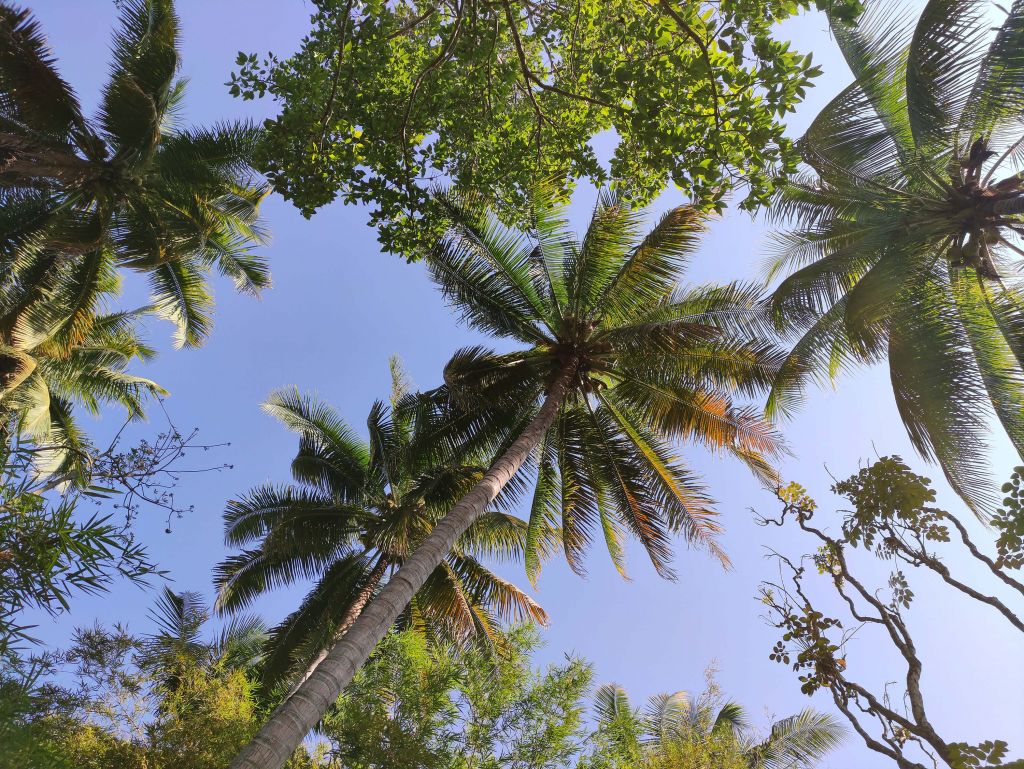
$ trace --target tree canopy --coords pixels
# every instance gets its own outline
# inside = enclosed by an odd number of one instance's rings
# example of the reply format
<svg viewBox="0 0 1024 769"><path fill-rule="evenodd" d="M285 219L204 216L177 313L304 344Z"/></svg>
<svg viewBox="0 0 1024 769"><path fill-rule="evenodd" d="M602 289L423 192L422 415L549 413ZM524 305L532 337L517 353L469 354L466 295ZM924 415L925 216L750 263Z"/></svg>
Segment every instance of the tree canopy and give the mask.
<svg viewBox="0 0 1024 769"><path fill-rule="evenodd" d="M793 110L820 69L771 33L774 24L811 5L810 0L728 0L710 5L672 0L525 0L451 0L447 2L316 0L310 30L297 53L287 58L240 53L229 85L232 94L248 99L269 95L280 104L279 114L270 121L260 163L278 191L308 216L334 199L373 206L371 217L384 248L416 259L436 235L429 214L429 184L449 179L458 191L475 190L500 208L508 224L528 223L527 193L541 180L556 179L564 192L580 177L602 185L625 181L641 205L672 182L703 207L721 208L728 192L741 183L749 193L740 205L751 210L768 201L777 176L793 170L799 158L779 119ZM611 130L619 140L609 167L601 166L592 139ZM852 18L859 8L856 0L827 4L840 17Z"/></svg>
<svg viewBox="0 0 1024 769"><path fill-rule="evenodd" d="M179 24L172 0L120 0L118 25L111 48L110 77L101 92L96 117L86 118L76 94L61 75L38 22L30 12L0 1L0 271L20 310L0 327L0 343L20 348L30 340L60 332L81 336L88 328L99 296L116 289L119 267L147 275L154 309L178 326L177 344L199 346L212 329L213 298L207 275L214 270L230 278L240 292L256 295L271 283L266 261L250 249L265 240L257 209L270 189L249 164L261 131L249 123L224 123L211 128L177 126L185 96L186 79L180 78ZM26 307L56 298L49 313L29 312Z"/></svg>

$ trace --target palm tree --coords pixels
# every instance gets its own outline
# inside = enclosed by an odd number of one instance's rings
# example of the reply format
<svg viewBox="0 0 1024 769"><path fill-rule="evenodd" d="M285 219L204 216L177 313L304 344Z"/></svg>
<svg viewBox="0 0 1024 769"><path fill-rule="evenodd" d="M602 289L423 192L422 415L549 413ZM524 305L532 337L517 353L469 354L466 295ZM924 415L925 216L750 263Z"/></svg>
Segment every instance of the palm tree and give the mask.
<svg viewBox="0 0 1024 769"><path fill-rule="evenodd" d="M940 462L951 485L979 514L989 506L985 453L988 421L993 409L1019 453L1024 451L1024 297L1018 276L1024 236L1024 133L1019 122L1024 84L1024 2L1017 0L1000 24L991 24L992 5L976 0L930 0L916 24L889 4L875 3L856 27L833 24L834 35L857 80L821 111L800 143L811 170L784 187L774 216L795 222L796 229L780 235L778 252L769 265L769 278L792 272L776 289L769 305L778 328L799 337L770 394L768 415L787 415L800 400L807 380L829 381L846 369L887 359L897 406L912 443L924 457Z"/></svg>
<svg viewBox="0 0 1024 769"><path fill-rule="evenodd" d="M808 708L772 724L767 737L762 737L751 731L745 709L736 702L722 700L713 681L708 691L695 700L684 691L651 696L644 711L632 708L626 691L618 684L604 684L595 692L594 703L597 729L592 742L598 746L598 760L593 764L655 767L689 765L686 761L672 761L675 756L702 752L700 748L733 756L732 763L723 758L716 766L736 765L748 769L812 769L843 742L846 731L841 722L830 715ZM625 760L617 762L600 755L602 748Z"/></svg>
<svg viewBox="0 0 1024 769"><path fill-rule="evenodd" d="M182 678L196 671L207 673L241 671L253 676L262 663L268 632L262 619L254 615L236 615L211 638L205 638L203 631L210 617L210 612L201 595L190 591L175 593L165 585L149 617L157 625L157 632L147 635L143 640L139 662L141 667L153 675L156 684L165 695L175 693L182 683Z"/></svg>
<svg viewBox="0 0 1024 769"><path fill-rule="evenodd" d="M260 593L307 579L315 582L299 608L272 630L262 677L267 689L290 678L301 683L326 655L326 651L347 632L371 598L386 584L441 516L481 477L483 471L473 466L433 467L417 452L409 414L375 403L367 421L369 443L360 440L331 407L291 389L274 393L263 408L300 435L300 447L291 469L299 486L262 486L229 503L225 516L226 544L249 548L216 567L217 609L233 613L249 605ZM477 559L481 556L512 557L523 551L527 523L513 516L492 509L478 519L427 578L399 622L447 642L462 642L474 636L493 637L495 619L547 621L546 613L527 595L489 570ZM391 402L397 403L403 395L400 384Z"/></svg>
<svg viewBox="0 0 1024 769"><path fill-rule="evenodd" d="M184 97L184 80L179 79L178 24L171 0L124 0L121 7L120 30L114 35L111 72L96 119L87 121L70 86L60 77L37 21L27 12L0 0L0 272L38 283L41 293L54 281L52 272L74 259L84 286L92 285L88 279L117 265L147 274L158 311L178 325L178 343L197 346L209 332L212 298L205 275L213 268L232 279L239 290L254 294L270 284L266 263L249 249L264 239L258 220L258 205L270 189L248 165L261 132L248 123L222 124L212 129L176 129L172 123Z"/></svg>
<svg viewBox="0 0 1024 769"><path fill-rule="evenodd" d="M576 243L548 192L535 197L535 237L503 229L476 201L440 195L437 202L449 222L448 234L433 249L427 267L444 294L474 329L519 343L524 349L500 354L479 348L459 352L446 368L446 383L434 400L454 405L455 424L493 450L491 467L422 542L317 668L231 765L237 769L278 769L338 695L430 575L503 489L524 484L519 473L534 455L538 470L526 540L528 568L535 575L545 527L560 516L565 554L574 565L596 528L602 533L614 560L621 563L622 540L627 533L641 541L658 572L669 576L670 536L677 533L722 555L713 541L718 529L709 498L670 444L674 440L692 440L733 454L762 476L772 475L767 459L780 451L780 440L754 410L733 405L734 394L756 392L771 383L781 356L771 344L751 339L742 329L758 292L740 285L676 289L675 276L697 245L703 222L694 208L680 207L668 212L646 237L640 238L642 215L614 194L602 193L583 243ZM441 446L453 436L438 429L423 431Z"/></svg>
<svg viewBox="0 0 1024 769"><path fill-rule="evenodd" d="M139 320L149 309L113 312L107 307L120 288L116 273L110 264L83 283L80 268L84 257L74 255L47 276L45 293L40 294L38 284L16 278L0 286L0 433L17 433L28 437L41 448L36 468L67 480L87 478L88 445L73 415L75 404L96 415L105 403L123 406L131 418L142 417L146 397L167 393L153 381L126 372L133 360L145 361L155 354L139 334Z"/></svg>

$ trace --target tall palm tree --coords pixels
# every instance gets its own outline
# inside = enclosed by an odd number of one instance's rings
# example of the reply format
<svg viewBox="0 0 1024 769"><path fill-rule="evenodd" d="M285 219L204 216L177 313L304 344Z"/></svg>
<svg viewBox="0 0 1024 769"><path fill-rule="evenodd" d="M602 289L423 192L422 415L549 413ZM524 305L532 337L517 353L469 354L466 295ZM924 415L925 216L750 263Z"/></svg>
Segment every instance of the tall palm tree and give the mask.
<svg viewBox="0 0 1024 769"><path fill-rule="evenodd" d="M110 80L104 89L97 118L87 121L72 88L61 78L38 24L30 13L0 0L0 272L38 281L43 292L53 273L73 257L84 280L116 265L146 273L158 311L177 324L179 344L199 345L210 330L212 299L205 276L212 268L231 278L239 290L255 294L270 283L265 259L249 252L252 245L263 241L257 206L270 189L248 165L261 132L248 123L221 124L214 128L175 129L173 122L184 95L184 80L179 78L178 23L171 0L124 0L121 7L120 28L114 37Z"/></svg>
<svg viewBox="0 0 1024 769"><path fill-rule="evenodd" d="M810 171L784 187L774 214L797 228L778 237L778 252L769 265L769 278L792 272L776 289L769 304L778 328L799 337L770 394L768 414L788 414L801 398L807 379L831 380L842 370L887 359L897 406L913 445L924 457L939 461L953 487L979 514L989 505L985 451L989 417L993 410L1019 453L1024 451L1024 296L1018 275L1024 253L1024 129L1020 122L1024 101L1024 3L1019 0L993 24L994 5L976 0L930 0L916 23L887 3L875 2L856 27L833 24L834 36L857 80L820 112L800 143Z"/></svg>
<svg viewBox="0 0 1024 769"><path fill-rule="evenodd" d="M625 757L627 766L673 766L672 761L662 762L659 758L672 756L673 750L691 743L709 743L718 740L733 751L741 764L751 769L813 769L844 740L846 729L838 719L809 708L773 723L767 736L762 737L751 731L745 709L736 702L722 700L714 690L694 699L685 691L651 696L644 710L632 708L626 690L616 684L604 684L595 692L594 703L598 735L609 741L614 752Z"/></svg>
<svg viewBox="0 0 1024 769"><path fill-rule="evenodd" d="M368 602L390 579L448 509L479 479L483 471L473 466L434 467L416 449L410 415L377 401L367 420L369 443L362 441L331 407L291 389L274 393L263 408L300 435L300 448L291 468L298 486L262 486L229 503L225 516L226 540L230 546L251 548L227 559L215 569L219 610L233 613L249 605L260 593L307 579L315 582L298 609L272 630L262 678L268 689L288 679L304 681L334 643L347 632ZM525 545L526 522L493 509L481 516L430 574L399 621L447 642L461 642L473 636L492 637L494 619L547 621L546 614L529 596L482 565L479 556L516 557ZM393 403L399 402L402 392L395 392Z"/></svg>
<svg viewBox="0 0 1024 769"><path fill-rule="evenodd" d="M669 211L645 237L640 237L642 215L614 194L602 193L583 243L575 242L550 195L543 191L535 200L535 236L506 230L474 201L439 195L438 205L449 221L448 234L434 248L427 267L444 294L472 327L523 346L505 354L477 348L458 353L446 369L446 386L434 395L454 405L455 422L486 438L495 458L487 472L431 532L306 681L234 761L235 769L278 769L338 695L417 592L461 538L534 455L538 469L527 537L528 568L534 574L543 529L551 519L560 517L566 555L574 565L596 528L602 532L615 561L621 561L621 541L627 533L641 541L658 572L669 574L670 536L677 533L722 555L713 541L717 529L711 504L701 485L678 457L670 441L692 440L733 454L762 476L772 474L767 460L781 449L778 437L754 410L735 406L732 396L764 389L773 379L781 356L771 344L751 339L741 328L758 293L745 286L677 288L675 276L696 247L703 224L698 212L686 206ZM439 445L447 442L439 426L432 434Z"/></svg>

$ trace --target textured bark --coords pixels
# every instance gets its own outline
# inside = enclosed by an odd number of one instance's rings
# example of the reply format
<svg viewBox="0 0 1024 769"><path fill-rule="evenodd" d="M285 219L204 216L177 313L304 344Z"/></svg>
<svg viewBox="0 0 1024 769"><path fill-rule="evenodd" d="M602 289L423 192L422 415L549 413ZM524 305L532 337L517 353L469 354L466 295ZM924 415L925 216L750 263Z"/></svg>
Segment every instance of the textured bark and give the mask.
<svg viewBox="0 0 1024 769"><path fill-rule="evenodd" d="M485 475L450 511L362 612L342 639L333 647L309 678L277 709L255 737L233 760L230 769L281 769L310 731L342 692L432 572L445 558L458 539L485 510L520 468L553 424L576 371L576 361L570 361L553 384L536 416L506 451L491 466Z"/></svg>
<svg viewBox="0 0 1024 769"><path fill-rule="evenodd" d="M360 590L352 604L347 608L341 619L333 637L331 645L321 651L309 665L304 673L292 687L287 696L291 697L310 677L328 654L333 645L339 641L352 626L372 597L376 589L387 570L388 564L384 559L380 559L371 572L366 585Z"/></svg>

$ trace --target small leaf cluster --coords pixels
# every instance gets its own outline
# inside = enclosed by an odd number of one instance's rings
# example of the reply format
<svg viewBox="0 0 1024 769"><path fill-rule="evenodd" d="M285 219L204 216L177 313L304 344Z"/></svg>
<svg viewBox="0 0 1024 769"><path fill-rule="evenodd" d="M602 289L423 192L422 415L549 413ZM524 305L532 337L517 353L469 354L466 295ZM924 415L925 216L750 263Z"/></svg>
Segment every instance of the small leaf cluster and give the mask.
<svg viewBox="0 0 1024 769"><path fill-rule="evenodd" d="M914 597L914 593L911 589L905 575L900 569L891 574L888 583L891 590L892 599L890 605L890 609L895 612L899 611L899 607L908 608Z"/></svg>
<svg viewBox="0 0 1024 769"><path fill-rule="evenodd" d="M1002 500L1003 505L993 517L992 524L999 532L996 542L997 552L996 564L1001 568L1020 569L1024 566L1024 498L1021 491L1021 480L1024 475L1024 465L1015 467L1010 480L1000 489L1007 496Z"/></svg>
<svg viewBox="0 0 1024 769"><path fill-rule="evenodd" d="M889 539L900 529L916 532L928 541L949 542L949 529L941 521L948 517L948 513L930 504L935 501L936 496L928 478L914 474L899 456L881 458L849 478L833 485L832 490L851 502L855 508L845 519L843 525L844 541L854 547L861 545L869 549L875 546L876 538L882 537L875 549L880 557L891 557L892 545Z"/></svg>
<svg viewBox="0 0 1024 769"><path fill-rule="evenodd" d="M836 657L839 647L826 634L831 628L842 628L842 624L838 619L829 617L807 605L800 612L788 611L777 624L786 630L781 641L776 643L768 659L783 664L791 664L794 671L804 671L799 677L802 693L810 695L822 687L828 687L845 666L845 661ZM795 661L791 661L792 647L799 649Z"/></svg>
<svg viewBox="0 0 1024 769"><path fill-rule="evenodd" d="M806 489L798 483L793 482L777 491L780 499L788 508L797 512L799 516L805 519L809 518L817 508L817 504L809 495Z"/></svg>
<svg viewBox="0 0 1024 769"><path fill-rule="evenodd" d="M980 767L1004 766L1003 761L1008 751L1008 744L1002 740L987 740L977 745L972 745L963 742L957 743L952 743L949 747L951 755L951 766L955 769L974 769ZM1018 766L1023 762L1015 761L1005 766Z"/></svg>

